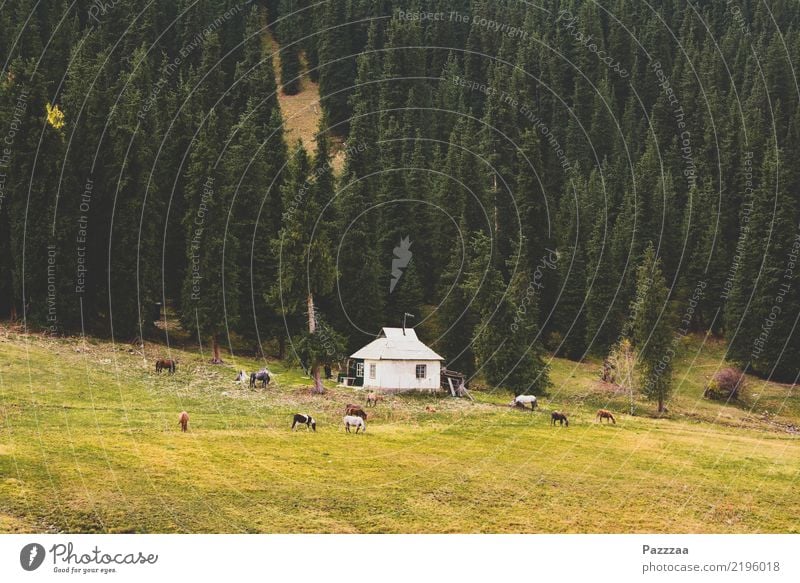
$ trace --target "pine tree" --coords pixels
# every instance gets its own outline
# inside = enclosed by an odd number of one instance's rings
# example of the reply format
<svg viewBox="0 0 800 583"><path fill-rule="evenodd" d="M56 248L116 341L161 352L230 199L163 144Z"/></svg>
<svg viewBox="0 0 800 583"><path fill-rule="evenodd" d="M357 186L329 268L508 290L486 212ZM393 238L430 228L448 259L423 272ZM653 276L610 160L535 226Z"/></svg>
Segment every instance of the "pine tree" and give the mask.
<svg viewBox="0 0 800 583"><path fill-rule="evenodd" d="M643 394L649 399L657 401L659 414L666 411L665 404L672 392L672 358L674 357L671 308L668 302L668 291L661 266L661 261L656 257L653 245L649 244L645 251L643 259L636 273L636 297L630 308L631 314L630 334L633 345L638 354L637 366Z"/></svg>
<svg viewBox="0 0 800 583"><path fill-rule="evenodd" d="M156 121L153 116L141 116L144 95L152 84L149 74L151 65L147 61L147 48L143 46L134 52L132 61L141 65L130 69L124 77L125 86L113 114L113 123L109 124L109 141L119 168L114 191L110 221L107 262L109 330L115 336L128 339L143 336L153 328L149 310L157 298L158 248L150 242L156 241L156 206L148 205L140 193L145 192L154 157L150 136L156 133Z"/></svg>
<svg viewBox="0 0 800 583"><path fill-rule="evenodd" d="M187 185L186 190L190 197L187 202L184 223L187 235L187 259L188 267L182 287L181 318L184 328L196 332L201 346L203 338L211 337L212 351L212 363L221 364L220 347L221 336L238 324L238 294L233 292L241 287L235 265L224 260L225 255L237 257L239 251L236 239L227 236L226 223L230 209L222 179L222 170L218 167L220 139L220 129L216 111L212 110L200 131L192 150L186 176Z"/></svg>
<svg viewBox="0 0 800 583"><path fill-rule="evenodd" d="M322 103L333 131L342 136L346 135L351 111L348 100L355 77L355 59L349 33L347 7L346 2L331 2L326 4L323 21L327 27L320 40L319 53L319 87Z"/></svg>
<svg viewBox="0 0 800 583"><path fill-rule="evenodd" d="M585 311L586 315L586 339L588 350L594 354L605 355L617 341L621 328L621 322L624 317L621 302L614 300L618 292L624 265L615 261L612 243L614 239L613 222L608 203L609 199L613 202L615 197L612 191L614 180L605 172L606 180L601 182L599 172L594 171L590 177L587 189L587 210L594 224L586 228L588 232L586 247L586 284L587 294Z"/></svg>
<svg viewBox="0 0 800 583"><path fill-rule="evenodd" d="M287 95L295 95L301 91L301 77L302 69L300 59L301 20L304 18L305 12L296 12L299 7L297 0L280 0L279 6L280 20L277 27L279 40L282 46L280 53L281 75L281 83L283 92Z"/></svg>
<svg viewBox="0 0 800 583"><path fill-rule="evenodd" d="M530 275L521 271L517 273L510 284L506 287L499 270L490 265L482 281L479 296L480 321L476 327L473 344L478 371L494 388L501 387L509 389L516 394L542 394L549 384L548 370L544 362L539 334L536 296L529 287ZM480 233L473 241L482 263L489 260L488 239ZM471 285L474 290L477 282L472 281Z"/></svg>
<svg viewBox="0 0 800 583"><path fill-rule="evenodd" d="M317 136L317 155L311 168L305 150L298 142L290 161L287 179L282 190L285 210L283 226L273 247L280 261L279 278L272 290L270 299L272 303L281 305L284 316L302 320L303 315L306 323L298 337L313 336L317 331L318 314L315 300L331 292L336 282L335 258L330 230L325 217L326 207L332 195L327 177L330 172L330 164L325 143L327 136L323 125ZM311 371L315 392L324 392L319 369L322 363L316 359L303 364ZM316 339L308 339L312 344L316 344ZM312 355L319 356L319 352L311 351Z"/></svg>
<svg viewBox="0 0 800 583"><path fill-rule="evenodd" d="M587 280L584 244L584 222L589 222L585 201L585 184L574 182L562 198L559 219L561 239L558 249L559 295L555 310L553 327L559 332L561 339L559 352L568 358L581 359L586 351L586 284Z"/></svg>
<svg viewBox="0 0 800 583"><path fill-rule="evenodd" d="M728 304L726 329L728 333L730 358L758 374L782 380L792 380L796 374L796 366L792 364L798 352L798 342L792 332L800 304L795 272L792 268L797 251L797 233L798 210L789 193L797 181L783 160L782 151L767 150L760 174L761 184L755 190L752 203L743 218L746 222L747 238L740 253L741 257Z"/></svg>
<svg viewBox="0 0 800 583"><path fill-rule="evenodd" d="M385 314L384 307L388 290L382 285L385 281L386 264L381 265L378 244L377 226L380 209L374 197L379 188L380 177L378 172L380 165L378 138L378 111L376 86L369 83L374 71L380 66L379 53L374 51L378 26L373 22L370 27L368 45L358 60L358 76L352 100L353 112L348 139L345 145L345 161L336 202L339 239L337 254L339 277L336 293L340 302L331 320L339 330L347 330L347 349L353 352L378 334Z"/></svg>

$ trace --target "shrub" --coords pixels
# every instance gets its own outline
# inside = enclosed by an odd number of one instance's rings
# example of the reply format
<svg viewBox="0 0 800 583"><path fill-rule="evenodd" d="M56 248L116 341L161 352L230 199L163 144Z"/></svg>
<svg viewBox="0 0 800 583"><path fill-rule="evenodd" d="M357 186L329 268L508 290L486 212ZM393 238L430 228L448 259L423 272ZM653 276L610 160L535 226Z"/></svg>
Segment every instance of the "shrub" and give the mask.
<svg viewBox="0 0 800 583"><path fill-rule="evenodd" d="M736 368L725 368L717 372L707 384L704 391L704 397L713 400L738 400L742 398L745 386L746 378L743 372Z"/></svg>

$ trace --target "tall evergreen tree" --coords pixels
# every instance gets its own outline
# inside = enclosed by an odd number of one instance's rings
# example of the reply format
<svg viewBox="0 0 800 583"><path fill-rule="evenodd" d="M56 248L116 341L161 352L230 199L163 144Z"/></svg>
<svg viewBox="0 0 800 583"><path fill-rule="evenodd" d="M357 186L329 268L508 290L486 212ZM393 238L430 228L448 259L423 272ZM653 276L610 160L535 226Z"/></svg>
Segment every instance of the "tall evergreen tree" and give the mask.
<svg viewBox="0 0 800 583"><path fill-rule="evenodd" d="M355 76L355 56L349 33L350 29L346 2L330 2L325 5L323 21L326 26L321 36L319 48L319 87L322 104L326 111L332 130L339 135L346 135L351 111L348 100Z"/></svg>
<svg viewBox="0 0 800 583"><path fill-rule="evenodd" d="M277 27L279 40L282 46L280 53L281 75L281 84L283 92L287 95L296 95L301 89L301 78L302 68L300 59L302 20L307 13L297 11L299 2L295 0L280 0L279 8L280 20Z"/></svg>
<svg viewBox="0 0 800 583"><path fill-rule="evenodd" d="M330 163L325 142L328 138L323 126L317 137L317 154L311 167L304 148L298 143L291 158L287 177L283 189L284 205L285 209L283 227L274 246L280 261L279 277L271 293L272 304L279 302L286 317L306 322L298 334L299 339L311 336L307 341L317 346L318 321L317 300L332 291L336 281L335 258L330 230L325 217L325 208L331 197L329 177ZM309 351L315 360L303 364L309 369L313 379L315 392L324 392L319 369L322 363L317 358L321 354L317 351Z"/></svg>
<svg viewBox="0 0 800 583"><path fill-rule="evenodd" d="M211 363L221 364L220 341L223 335L238 324L239 311L237 290L240 286L237 264L224 261L224 256L239 257L238 241L227 235L226 223L230 209L222 179L222 169L218 167L221 128L215 110L211 110L206 122L201 128L192 150L186 176L187 186L186 191L191 198L187 202L184 223L187 235L187 259L188 267L182 288L181 317L184 328L196 333L201 344L203 338L210 338L212 351Z"/></svg>
<svg viewBox="0 0 800 583"><path fill-rule="evenodd" d="M630 328L631 340L638 354L637 366L643 394L648 398L658 403L658 413L666 412L666 402L672 393L672 359L675 355L672 351L673 340L671 307L668 302L669 295L661 265L661 261L656 257L653 245L649 244L645 251L643 259L636 273L636 297L631 307L632 318Z"/></svg>

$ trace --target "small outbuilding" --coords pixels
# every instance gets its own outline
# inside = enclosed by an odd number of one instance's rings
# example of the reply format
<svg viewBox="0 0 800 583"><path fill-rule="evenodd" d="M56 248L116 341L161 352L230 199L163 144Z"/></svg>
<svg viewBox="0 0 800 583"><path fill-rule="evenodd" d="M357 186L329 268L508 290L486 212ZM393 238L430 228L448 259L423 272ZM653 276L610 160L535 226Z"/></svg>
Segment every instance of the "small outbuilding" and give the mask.
<svg viewBox="0 0 800 583"><path fill-rule="evenodd" d="M350 356L348 367L348 377L344 379L349 385L390 392L397 392L418 390L429 391L436 391L440 389L441 377L441 364L444 359L419 340L413 328L383 328L377 338Z"/></svg>

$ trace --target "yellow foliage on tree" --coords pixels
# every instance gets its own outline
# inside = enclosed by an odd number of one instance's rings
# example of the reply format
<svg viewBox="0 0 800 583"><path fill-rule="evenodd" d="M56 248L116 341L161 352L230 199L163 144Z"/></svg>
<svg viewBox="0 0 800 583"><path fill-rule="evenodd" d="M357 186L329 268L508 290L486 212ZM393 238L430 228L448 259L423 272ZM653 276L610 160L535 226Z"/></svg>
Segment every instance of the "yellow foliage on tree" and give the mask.
<svg viewBox="0 0 800 583"><path fill-rule="evenodd" d="M634 415L634 399L633 394L635 386L638 384L639 380L636 368L637 358L637 353L631 342L628 338L623 337L612 349L611 353L606 361L613 374L613 382L619 386L627 390L630 396L630 414Z"/></svg>
<svg viewBox="0 0 800 583"><path fill-rule="evenodd" d="M49 103L46 104L47 121L54 129L59 130L65 125L64 117L64 113L60 109L58 105L52 105Z"/></svg>

